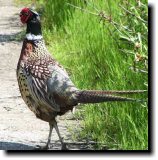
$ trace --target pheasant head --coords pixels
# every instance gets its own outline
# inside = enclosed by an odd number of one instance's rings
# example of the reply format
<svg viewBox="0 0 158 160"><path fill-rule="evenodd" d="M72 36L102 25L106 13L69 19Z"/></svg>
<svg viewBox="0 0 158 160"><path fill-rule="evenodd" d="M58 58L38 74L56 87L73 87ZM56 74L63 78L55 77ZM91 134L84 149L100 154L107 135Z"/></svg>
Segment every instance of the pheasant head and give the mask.
<svg viewBox="0 0 158 160"><path fill-rule="evenodd" d="M23 24L27 24L26 34L26 38L29 40L30 40L34 39L36 35L37 36L39 37L36 37L37 38L41 39L42 37L41 25L40 20L39 14L35 11L34 11L29 8L23 8L20 13L20 19Z"/></svg>

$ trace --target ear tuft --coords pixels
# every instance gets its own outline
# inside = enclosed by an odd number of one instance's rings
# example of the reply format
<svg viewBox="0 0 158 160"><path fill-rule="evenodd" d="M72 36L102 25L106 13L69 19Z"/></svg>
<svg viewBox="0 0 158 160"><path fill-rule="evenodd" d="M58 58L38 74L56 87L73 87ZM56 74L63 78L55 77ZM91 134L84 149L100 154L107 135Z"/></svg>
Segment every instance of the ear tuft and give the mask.
<svg viewBox="0 0 158 160"><path fill-rule="evenodd" d="M31 9L30 10L34 15L39 16L39 14L35 11Z"/></svg>

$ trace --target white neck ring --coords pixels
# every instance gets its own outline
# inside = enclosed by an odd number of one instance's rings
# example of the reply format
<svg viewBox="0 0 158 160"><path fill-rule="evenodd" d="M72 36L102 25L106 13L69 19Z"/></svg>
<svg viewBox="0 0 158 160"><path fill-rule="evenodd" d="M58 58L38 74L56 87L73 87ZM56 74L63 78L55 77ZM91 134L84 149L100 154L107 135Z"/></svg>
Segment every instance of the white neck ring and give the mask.
<svg viewBox="0 0 158 160"><path fill-rule="evenodd" d="M36 35L29 33L27 35L26 33L26 38L29 40L39 40L43 38L43 36L41 35Z"/></svg>

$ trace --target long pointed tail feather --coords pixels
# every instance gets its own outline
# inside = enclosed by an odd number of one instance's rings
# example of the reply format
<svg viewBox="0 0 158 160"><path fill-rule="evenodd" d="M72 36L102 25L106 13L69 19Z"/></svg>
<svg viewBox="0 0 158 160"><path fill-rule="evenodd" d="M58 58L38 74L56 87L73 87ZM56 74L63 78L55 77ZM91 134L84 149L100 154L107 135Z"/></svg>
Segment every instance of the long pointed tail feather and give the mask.
<svg viewBox="0 0 158 160"><path fill-rule="evenodd" d="M143 100L133 99L135 98L129 98L120 96L116 96L113 94L126 94L141 93L146 92L145 90L141 90L129 91L103 91L87 90L82 90L77 93L77 102L80 103L97 103L111 101L135 101L139 102Z"/></svg>
<svg viewBox="0 0 158 160"><path fill-rule="evenodd" d="M101 92L105 94L113 94L111 95L115 94L120 95L125 94L126 95L131 94L135 94L147 92L147 90L131 90L121 91L115 90L101 91L97 91L96 89L96 92ZM89 91L90 91L90 90L89 89Z"/></svg>

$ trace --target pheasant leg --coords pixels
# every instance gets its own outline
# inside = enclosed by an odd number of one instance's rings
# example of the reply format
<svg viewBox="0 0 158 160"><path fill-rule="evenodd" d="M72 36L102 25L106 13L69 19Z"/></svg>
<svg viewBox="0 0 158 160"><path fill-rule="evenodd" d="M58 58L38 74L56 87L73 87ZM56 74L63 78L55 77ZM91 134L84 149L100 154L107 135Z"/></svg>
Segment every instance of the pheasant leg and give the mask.
<svg viewBox="0 0 158 160"><path fill-rule="evenodd" d="M37 145L38 149L43 150L48 150L50 147L51 136L52 134L53 126L50 122L49 124L50 128L49 131L48 140L45 146L41 146Z"/></svg>
<svg viewBox="0 0 158 160"><path fill-rule="evenodd" d="M57 133L62 146L61 149L62 150L68 150L65 143L64 144L63 139L60 134L57 124L57 122L55 120L54 127Z"/></svg>

